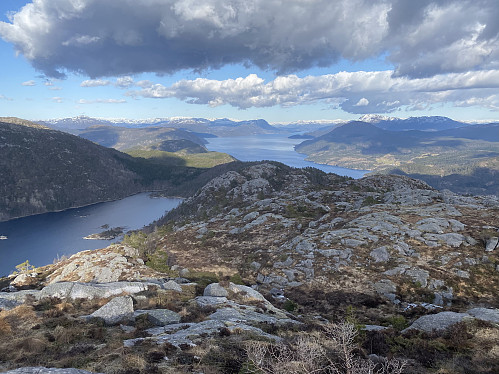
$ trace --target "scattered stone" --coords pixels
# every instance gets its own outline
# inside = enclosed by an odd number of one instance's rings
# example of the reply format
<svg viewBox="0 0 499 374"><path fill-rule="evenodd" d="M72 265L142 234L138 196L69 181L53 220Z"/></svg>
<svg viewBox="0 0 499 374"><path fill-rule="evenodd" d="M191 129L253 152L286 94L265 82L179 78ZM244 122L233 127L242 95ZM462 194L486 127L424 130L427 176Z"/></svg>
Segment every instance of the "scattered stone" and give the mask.
<svg viewBox="0 0 499 374"><path fill-rule="evenodd" d="M469 279L470 275L468 271L461 270L457 269L455 269L455 273L458 277L466 279Z"/></svg>
<svg viewBox="0 0 499 374"><path fill-rule="evenodd" d="M374 288L376 292L382 295L388 299L392 302L396 304L400 303L396 296L396 290L397 288L395 284L391 281L387 279L384 279L377 282L374 284Z"/></svg>
<svg viewBox="0 0 499 374"><path fill-rule="evenodd" d="M428 271L417 268L413 268L413 269L406 270L405 275L409 276L413 281L414 283L418 283L422 287L426 287L428 283L429 273Z"/></svg>
<svg viewBox="0 0 499 374"><path fill-rule="evenodd" d="M367 331L382 331L388 329L388 327L376 325L365 325L362 329L362 330Z"/></svg>
<svg viewBox="0 0 499 374"><path fill-rule="evenodd" d="M170 280L169 280L162 285L162 288L166 290L172 290L178 292L182 292L182 288L176 281Z"/></svg>
<svg viewBox="0 0 499 374"><path fill-rule="evenodd" d="M376 263L381 262L386 262L390 260L390 255L388 251L386 246L382 246L373 250L370 252L370 256L373 258Z"/></svg>
<svg viewBox="0 0 499 374"><path fill-rule="evenodd" d="M498 247L499 243L499 237L490 237L486 242L486 252L489 252L493 251Z"/></svg>
<svg viewBox="0 0 499 374"><path fill-rule="evenodd" d="M256 271L258 271L261 267L262 265L258 262L254 261L250 264L250 268Z"/></svg>
<svg viewBox="0 0 499 374"><path fill-rule="evenodd" d="M228 295L228 291L218 283L211 283L204 289L203 296L220 297L227 297Z"/></svg>
<svg viewBox="0 0 499 374"><path fill-rule="evenodd" d="M162 326L179 323L182 317L177 313L167 309L152 309L150 310L138 310L133 313L135 318L141 315L146 314L149 321L157 326Z"/></svg>
<svg viewBox="0 0 499 374"><path fill-rule="evenodd" d="M136 331L136 329L135 327L126 325L120 324L120 328L123 332L128 333L132 333Z"/></svg>

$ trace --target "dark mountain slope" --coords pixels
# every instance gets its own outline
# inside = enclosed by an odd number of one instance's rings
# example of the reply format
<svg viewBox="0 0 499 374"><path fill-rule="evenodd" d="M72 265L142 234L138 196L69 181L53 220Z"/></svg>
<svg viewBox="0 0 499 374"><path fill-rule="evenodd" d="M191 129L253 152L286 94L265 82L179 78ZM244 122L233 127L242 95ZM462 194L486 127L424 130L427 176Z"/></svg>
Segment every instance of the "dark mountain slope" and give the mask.
<svg viewBox="0 0 499 374"><path fill-rule="evenodd" d="M468 126L454 129L445 130L434 133L436 135L444 137L450 137L470 139L478 140L482 140L492 142L499 142L499 123L491 123L489 124L472 125Z"/></svg>
<svg viewBox="0 0 499 374"><path fill-rule="evenodd" d="M310 145L322 141L338 143L363 145L363 153L367 154L372 153L384 153L397 152L402 149L431 146L440 146L449 147L461 145L463 143L458 139L482 140L492 142L499 142L499 124L475 125L439 131L421 131L417 130L397 131L384 130L372 124L358 121L354 121L338 127L325 134L314 139L300 144L297 149L302 146Z"/></svg>
<svg viewBox="0 0 499 374"><path fill-rule="evenodd" d="M108 200L121 198L140 191L167 188L184 182L201 173L198 169L179 166L169 167L140 158L134 158L113 149L106 148L84 139L66 133L31 126L0 122L0 221L22 216L65 209Z"/></svg>
<svg viewBox="0 0 499 374"><path fill-rule="evenodd" d="M398 131L390 131L381 129L372 124L357 121L348 123L314 139L305 141L295 147L297 151L308 155L308 160L316 162L358 169L370 170L380 173L401 173L424 180L434 187L447 188L459 193L474 193L497 194L497 173L499 169L499 124L473 125L439 131L420 131L416 130Z"/></svg>
<svg viewBox="0 0 499 374"><path fill-rule="evenodd" d="M129 128L113 126L93 126L82 131L79 136L104 146L114 148L120 150L125 150L133 148L146 148L156 146L163 141L178 140L188 140L191 142L202 146L206 141L192 133L184 130L161 127L133 128Z"/></svg>

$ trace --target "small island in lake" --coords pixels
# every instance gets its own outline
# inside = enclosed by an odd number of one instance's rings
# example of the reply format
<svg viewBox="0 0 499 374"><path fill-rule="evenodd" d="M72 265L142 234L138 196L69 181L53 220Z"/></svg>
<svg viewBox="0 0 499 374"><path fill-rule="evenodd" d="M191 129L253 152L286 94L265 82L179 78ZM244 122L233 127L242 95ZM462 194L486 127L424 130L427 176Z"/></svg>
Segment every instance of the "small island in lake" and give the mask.
<svg viewBox="0 0 499 374"><path fill-rule="evenodd" d="M124 228L122 227L116 227L104 231L100 233L95 233L84 237L84 239L91 240L112 240L124 234Z"/></svg>

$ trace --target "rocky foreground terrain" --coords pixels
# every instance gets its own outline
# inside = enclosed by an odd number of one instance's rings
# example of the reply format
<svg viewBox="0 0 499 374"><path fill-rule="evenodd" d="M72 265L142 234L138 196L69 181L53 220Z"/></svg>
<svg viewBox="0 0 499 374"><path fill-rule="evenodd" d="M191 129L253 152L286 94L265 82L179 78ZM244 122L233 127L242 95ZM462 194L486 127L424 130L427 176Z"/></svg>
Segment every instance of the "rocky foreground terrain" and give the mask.
<svg viewBox="0 0 499 374"><path fill-rule="evenodd" d="M125 237L123 243L100 250L81 252L59 263L3 279L0 300L0 368L17 373L129 373L499 373L499 202L497 197L470 197L433 189L425 183L402 176L372 176L357 180L322 173L315 169L293 169L277 163L254 163L216 177L181 205L146 230ZM42 368L75 368L60 371Z"/></svg>

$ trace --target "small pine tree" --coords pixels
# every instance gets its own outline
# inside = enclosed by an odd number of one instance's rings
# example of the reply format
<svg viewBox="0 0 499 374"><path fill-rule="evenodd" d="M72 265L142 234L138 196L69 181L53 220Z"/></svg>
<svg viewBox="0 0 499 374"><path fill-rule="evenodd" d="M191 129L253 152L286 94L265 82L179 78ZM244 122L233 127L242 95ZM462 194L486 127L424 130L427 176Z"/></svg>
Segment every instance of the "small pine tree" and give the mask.
<svg viewBox="0 0 499 374"><path fill-rule="evenodd" d="M29 262L29 260L26 260L26 261L18 265L16 265L16 272L20 274L26 274L36 269L35 266L31 265Z"/></svg>

